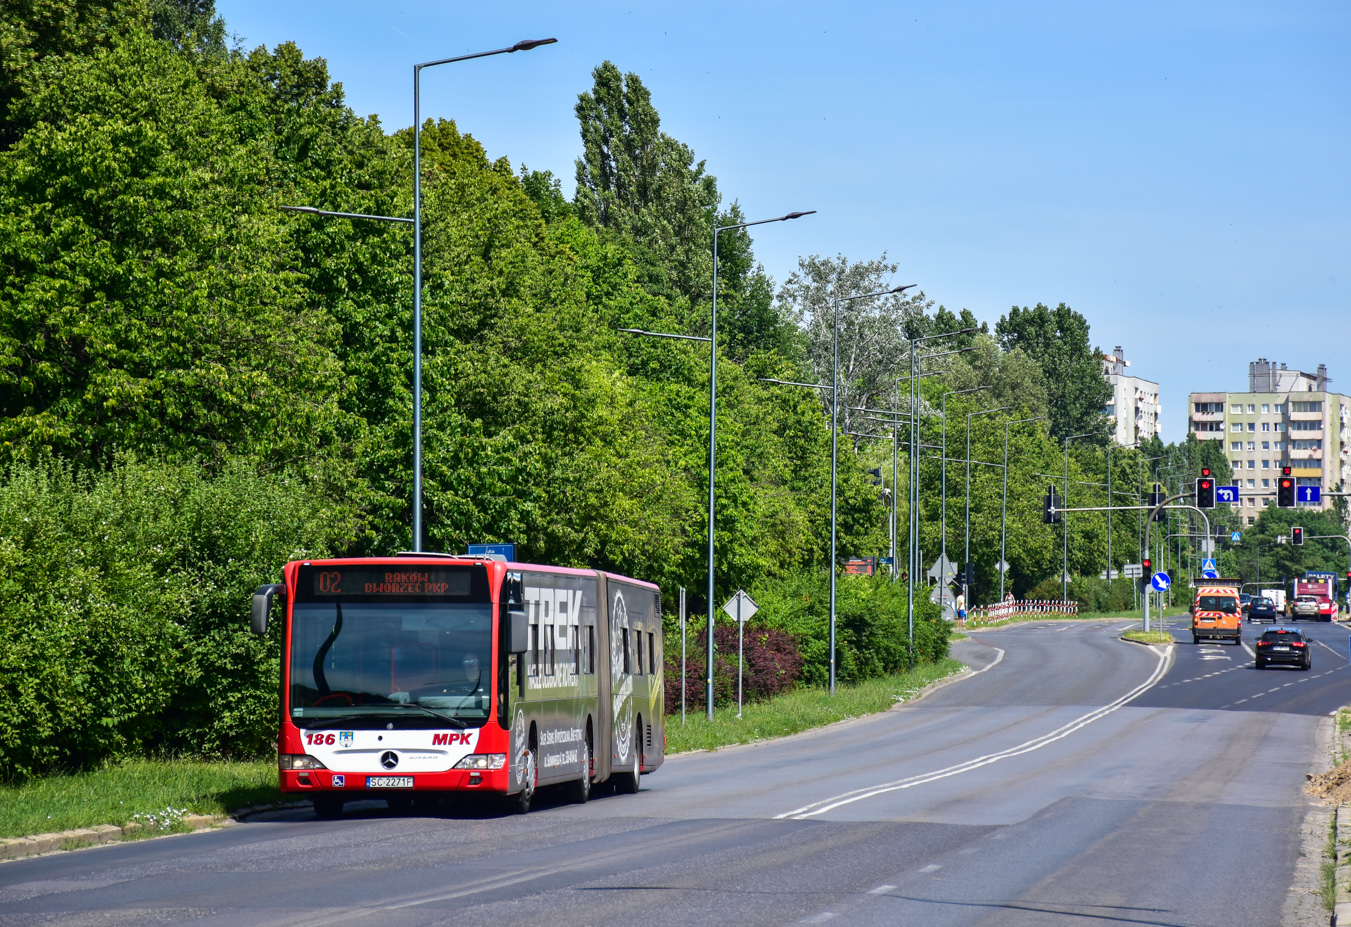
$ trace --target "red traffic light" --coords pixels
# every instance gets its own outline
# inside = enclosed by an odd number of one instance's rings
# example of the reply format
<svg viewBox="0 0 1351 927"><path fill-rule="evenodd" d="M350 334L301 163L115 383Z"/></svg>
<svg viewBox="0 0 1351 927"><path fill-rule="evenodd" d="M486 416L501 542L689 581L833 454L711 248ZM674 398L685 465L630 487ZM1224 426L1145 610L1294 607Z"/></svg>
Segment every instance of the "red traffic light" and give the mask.
<svg viewBox="0 0 1351 927"><path fill-rule="evenodd" d="M1280 482L1280 488L1290 488L1292 485L1292 481L1289 479L1285 479L1283 478Z"/></svg>
<svg viewBox="0 0 1351 927"><path fill-rule="evenodd" d="M1202 477L1207 477L1211 476L1211 470L1207 467L1203 467L1201 471Z"/></svg>
<svg viewBox="0 0 1351 927"><path fill-rule="evenodd" d="M1291 476L1291 467L1286 466L1282 468L1282 476Z"/></svg>
<svg viewBox="0 0 1351 927"><path fill-rule="evenodd" d="M1142 567L1144 571L1150 570L1152 566L1152 560L1148 558L1142 559Z"/></svg>

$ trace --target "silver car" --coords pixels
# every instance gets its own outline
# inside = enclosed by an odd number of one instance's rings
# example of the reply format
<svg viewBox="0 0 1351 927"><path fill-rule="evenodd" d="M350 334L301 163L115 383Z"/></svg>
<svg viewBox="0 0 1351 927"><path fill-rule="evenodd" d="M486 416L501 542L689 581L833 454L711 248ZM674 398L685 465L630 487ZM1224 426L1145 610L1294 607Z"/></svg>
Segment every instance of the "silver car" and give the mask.
<svg viewBox="0 0 1351 927"><path fill-rule="evenodd" d="M1306 618L1317 620L1319 616L1319 603L1317 597L1310 595L1301 595L1296 597L1291 606L1291 619Z"/></svg>

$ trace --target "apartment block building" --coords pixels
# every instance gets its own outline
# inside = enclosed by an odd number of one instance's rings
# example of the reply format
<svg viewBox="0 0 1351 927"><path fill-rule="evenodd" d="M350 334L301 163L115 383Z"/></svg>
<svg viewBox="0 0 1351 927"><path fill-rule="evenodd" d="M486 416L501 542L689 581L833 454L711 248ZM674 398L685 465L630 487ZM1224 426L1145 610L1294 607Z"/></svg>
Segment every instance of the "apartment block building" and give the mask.
<svg viewBox="0 0 1351 927"><path fill-rule="evenodd" d="M1160 419L1159 384L1127 374L1130 362L1124 358L1123 347L1116 346L1113 353L1103 355L1103 375L1113 387L1113 399L1104 412L1115 419L1114 439L1120 446L1132 446L1159 433Z"/></svg>
<svg viewBox="0 0 1351 927"><path fill-rule="evenodd" d="M1333 503L1329 493L1351 485L1351 398L1331 391L1326 365L1319 365L1315 373L1309 374L1263 358L1249 364L1249 389L1245 392L1200 392L1189 394L1189 430L1200 440L1222 441L1243 495L1242 508L1248 524L1254 523L1260 506L1275 504L1275 481L1285 466L1290 466L1297 486L1320 486L1323 500L1313 508L1327 509Z"/></svg>

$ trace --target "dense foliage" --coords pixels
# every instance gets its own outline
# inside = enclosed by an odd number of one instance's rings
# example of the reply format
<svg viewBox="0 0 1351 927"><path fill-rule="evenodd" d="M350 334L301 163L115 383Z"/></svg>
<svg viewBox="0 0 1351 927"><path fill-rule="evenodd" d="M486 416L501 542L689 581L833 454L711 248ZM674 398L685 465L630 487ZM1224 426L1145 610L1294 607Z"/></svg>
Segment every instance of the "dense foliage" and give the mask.
<svg viewBox="0 0 1351 927"><path fill-rule="evenodd" d="M412 212L412 127L393 132L351 111L323 61L294 47L232 49L211 0L24 0L0 16L0 629L0 778L156 749L245 756L267 748L275 721L277 643L247 634L248 593L294 556L396 552L412 543L412 241L408 226L294 215L276 207L296 204L393 217ZM619 329L707 334L714 285L719 305L716 600L691 599L696 615L745 586L764 607L750 633L756 698L799 680L821 685L828 675L830 435L821 392L763 383L768 378L817 383L828 380L834 298L896 286L895 262L809 256L778 292L757 261L747 229L721 233L713 279L712 229L746 220L691 148L663 132L651 93L637 76L604 61L578 100L577 195L569 202L555 177L491 155L453 119L423 124L423 483L426 548L455 551L472 541L516 541L522 559L615 570L659 582L670 602L678 585L702 589L705 564L709 353L705 343L638 338ZM914 294L843 304L841 409L849 439L840 443L839 559L886 552L893 505L902 525L909 514L890 473L904 473L907 447L867 436L891 428L880 408L908 415L896 383L927 350L944 355L942 373L921 386L920 547L927 566L941 549L964 559L968 489L975 604L999 593L998 558L1011 564L1003 584L1019 595L1061 571L1060 532L1041 525L1041 492L1064 466L1060 435L1105 430L1101 381L1085 318L1064 306L1014 310L994 328ZM911 661L906 584L848 577L839 587L838 677L847 683L895 671ZM1168 463L1170 480L1196 470L1211 452L1190 446L1111 455L1113 490L1133 495ZM1094 574L1107 564L1105 517L1069 519L1070 573ZM1075 503L1102 499L1107 450L1091 440L1072 446L1068 465ZM915 607L914 659L945 655L948 631L921 582ZM1114 516L1113 564L1135 559L1135 516ZM720 624L718 685L725 698L727 626ZM866 478L867 467L887 474L883 493ZM964 469L968 420L973 469Z"/></svg>

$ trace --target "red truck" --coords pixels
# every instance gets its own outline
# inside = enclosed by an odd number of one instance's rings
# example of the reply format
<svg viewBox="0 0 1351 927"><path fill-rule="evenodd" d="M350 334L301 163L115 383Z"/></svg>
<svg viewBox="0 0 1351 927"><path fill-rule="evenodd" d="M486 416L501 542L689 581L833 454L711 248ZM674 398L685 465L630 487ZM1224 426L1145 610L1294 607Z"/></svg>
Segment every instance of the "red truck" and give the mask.
<svg viewBox="0 0 1351 927"><path fill-rule="evenodd" d="M1313 596L1317 601L1317 611L1316 620L1332 622L1337 619L1338 608L1336 602L1333 580L1329 578L1294 580L1291 610L1291 616L1295 617L1294 604L1301 596ZM1299 616L1313 618L1313 614Z"/></svg>

